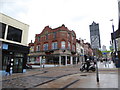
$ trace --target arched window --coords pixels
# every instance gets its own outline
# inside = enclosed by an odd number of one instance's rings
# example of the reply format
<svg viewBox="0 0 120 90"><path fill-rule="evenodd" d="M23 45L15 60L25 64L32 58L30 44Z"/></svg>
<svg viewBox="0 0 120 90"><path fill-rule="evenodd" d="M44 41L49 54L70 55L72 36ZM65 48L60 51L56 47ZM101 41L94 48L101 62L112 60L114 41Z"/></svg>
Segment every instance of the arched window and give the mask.
<svg viewBox="0 0 120 90"><path fill-rule="evenodd" d="M72 50L75 51L75 45L72 45Z"/></svg>
<svg viewBox="0 0 120 90"><path fill-rule="evenodd" d="M57 42L53 42L52 45L52 49L57 49L58 47L57 46Z"/></svg>
<svg viewBox="0 0 120 90"><path fill-rule="evenodd" d="M68 42L68 49L70 49L70 42Z"/></svg>
<svg viewBox="0 0 120 90"><path fill-rule="evenodd" d="M65 49L65 41L62 41L61 44L61 49Z"/></svg>
<svg viewBox="0 0 120 90"><path fill-rule="evenodd" d="M43 45L43 49L46 50L48 50L48 43L47 43Z"/></svg>
<svg viewBox="0 0 120 90"><path fill-rule="evenodd" d="M30 52L34 52L34 46L31 46L30 48Z"/></svg>
<svg viewBox="0 0 120 90"><path fill-rule="evenodd" d="M40 51L40 45L37 45L36 47L36 51Z"/></svg>

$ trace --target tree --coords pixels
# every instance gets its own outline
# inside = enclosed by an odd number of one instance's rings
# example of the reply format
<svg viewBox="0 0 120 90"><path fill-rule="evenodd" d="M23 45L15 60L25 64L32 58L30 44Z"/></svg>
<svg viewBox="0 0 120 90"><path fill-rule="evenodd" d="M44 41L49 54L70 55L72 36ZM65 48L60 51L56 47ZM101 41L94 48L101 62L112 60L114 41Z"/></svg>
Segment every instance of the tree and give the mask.
<svg viewBox="0 0 120 90"><path fill-rule="evenodd" d="M99 49L93 49L94 55L98 57L98 58L102 57L103 54L102 53Z"/></svg>

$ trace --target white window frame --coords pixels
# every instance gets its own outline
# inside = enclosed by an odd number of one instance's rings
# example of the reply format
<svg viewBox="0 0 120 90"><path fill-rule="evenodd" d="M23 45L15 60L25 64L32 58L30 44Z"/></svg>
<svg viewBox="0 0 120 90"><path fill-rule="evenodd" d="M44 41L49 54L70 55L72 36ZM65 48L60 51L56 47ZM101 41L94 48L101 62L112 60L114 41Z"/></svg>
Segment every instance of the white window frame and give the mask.
<svg viewBox="0 0 120 90"><path fill-rule="evenodd" d="M70 42L68 42L68 49L70 49Z"/></svg>
<svg viewBox="0 0 120 90"><path fill-rule="evenodd" d="M48 50L48 43L47 43L43 45L43 49L46 50Z"/></svg>
<svg viewBox="0 0 120 90"><path fill-rule="evenodd" d="M30 48L30 52L34 52L34 46L31 46Z"/></svg>
<svg viewBox="0 0 120 90"><path fill-rule="evenodd" d="M40 51L40 45L37 45L36 47L36 51Z"/></svg>
<svg viewBox="0 0 120 90"><path fill-rule="evenodd" d="M58 43L57 42L53 42L52 45L52 49L58 49Z"/></svg>
<svg viewBox="0 0 120 90"><path fill-rule="evenodd" d="M65 49L66 47L66 42L65 41L61 41L61 49Z"/></svg>

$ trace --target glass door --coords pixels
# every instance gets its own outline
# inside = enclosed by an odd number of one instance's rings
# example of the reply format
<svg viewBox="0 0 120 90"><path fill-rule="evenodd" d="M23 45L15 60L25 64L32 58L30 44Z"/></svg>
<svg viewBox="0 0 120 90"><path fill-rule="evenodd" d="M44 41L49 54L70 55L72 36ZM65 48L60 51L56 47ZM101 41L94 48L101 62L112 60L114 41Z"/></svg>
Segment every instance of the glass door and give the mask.
<svg viewBox="0 0 120 90"><path fill-rule="evenodd" d="M8 62L10 62L11 57L9 56L3 56L2 66L2 70L6 70L6 69Z"/></svg>
<svg viewBox="0 0 120 90"><path fill-rule="evenodd" d="M13 65L13 73L22 73L23 71L23 58L14 58Z"/></svg>

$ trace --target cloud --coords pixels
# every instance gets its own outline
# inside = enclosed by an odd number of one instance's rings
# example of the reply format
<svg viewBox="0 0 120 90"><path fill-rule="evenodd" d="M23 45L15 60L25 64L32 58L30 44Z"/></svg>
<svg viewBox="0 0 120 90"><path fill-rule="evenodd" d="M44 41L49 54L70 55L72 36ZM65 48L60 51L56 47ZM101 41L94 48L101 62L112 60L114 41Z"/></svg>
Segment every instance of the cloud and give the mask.
<svg viewBox="0 0 120 90"><path fill-rule="evenodd" d="M102 44L107 45L109 45L110 37L110 33L112 32L110 19L114 19L115 29L117 29L118 21L117 1L115 0L4 0L0 1L0 7L2 7L2 12L8 15L30 25L29 32L29 41L27 42L30 42L30 40L34 40L35 34L40 33L47 24L53 28L55 28L64 24L71 30L73 30L76 32L77 36L77 38L81 37L81 38L85 39L89 42L90 42L90 38L89 25L94 21L100 25L100 32L101 36Z"/></svg>

